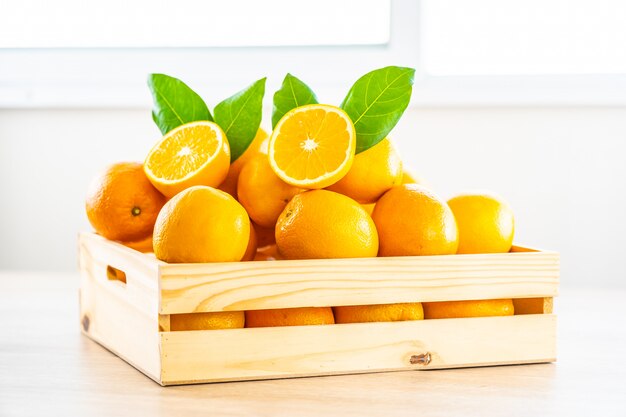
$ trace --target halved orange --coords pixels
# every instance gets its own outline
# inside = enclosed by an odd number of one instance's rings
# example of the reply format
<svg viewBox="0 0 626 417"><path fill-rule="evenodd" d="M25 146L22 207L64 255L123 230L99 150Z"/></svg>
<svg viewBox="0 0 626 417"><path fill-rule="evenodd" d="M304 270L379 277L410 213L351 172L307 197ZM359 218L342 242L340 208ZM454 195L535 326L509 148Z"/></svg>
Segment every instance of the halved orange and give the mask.
<svg viewBox="0 0 626 417"><path fill-rule="evenodd" d="M354 158L356 143L356 135L353 123L345 112L339 108L331 105L314 104L298 107L285 114L275 127L269 142L269 158L270 164L275 173L286 183L303 188L314 189L324 188L338 181L349 171Z"/></svg>
<svg viewBox="0 0 626 417"><path fill-rule="evenodd" d="M151 183L162 193L168 197L172 197L181 191L192 186L201 185L216 187L220 185L228 173L230 162L230 150L228 141L225 134L217 124L207 121L198 121L182 125L167 133L150 151L144 163L144 170Z"/></svg>

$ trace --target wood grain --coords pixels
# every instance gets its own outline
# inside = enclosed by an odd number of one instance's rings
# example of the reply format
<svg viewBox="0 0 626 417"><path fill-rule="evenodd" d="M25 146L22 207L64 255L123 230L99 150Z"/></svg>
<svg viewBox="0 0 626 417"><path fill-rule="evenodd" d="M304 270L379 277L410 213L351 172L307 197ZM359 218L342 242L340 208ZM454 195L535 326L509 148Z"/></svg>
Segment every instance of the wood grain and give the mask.
<svg viewBox="0 0 626 417"><path fill-rule="evenodd" d="M161 359L159 335L159 321L157 311L157 302L153 299L159 295L154 286L144 286L142 280L137 278L142 276L132 262L132 257L126 258L126 254L118 255L113 247L109 253L94 253L84 247L82 241L79 260L80 278L79 302L80 308L80 326L83 333L124 359L151 378L158 382L161 374ZM114 264L128 271L126 283L116 280L110 280L107 275L108 263L98 262L99 256L108 256Z"/></svg>
<svg viewBox="0 0 626 417"><path fill-rule="evenodd" d="M161 262L150 256L124 246L118 243L110 241L92 233L80 233L79 238L79 270L84 271L89 271L93 279L105 285L109 279L107 272L108 266L124 272L126 279L126 285L119 282L112 281L108 284L118 284L109 286L110 290L115 292L119 297L129 297L132 301L134 307L139 309L148 315L153 316L159 311L159 274L158 269Z"/></svg>
<svg viewBox="0 0 626 417"><path fill-rule="evenodd" d="M357 305L405 302L510 298L551 297L557 295L559 278L559 258L556 252L518 252L503 254L434 256L413 257L287 261L238 263L161 265L161 314L232 310L248 310L291 307Z"/></svg>
<svg viewBox="0 0 626 417"><path fill-rule="evenodd" d="M318 306L360 305L403 302L511 298L553 297L558 294L559 272L559 253L515 246L512 253L493 254L352 259L294 260L220 263L206 264L169 264L155 259L153 255L142 253L90 233L80 235L80 250L93 262L110 265L130 275L129 290L137 289L136 296L147 311L153 311L154 303L158 303L159 315L199 312L254 310L258 309ZM159 291L159 298L153 295L154 290Z"/></svg>
<svg viewBox="0 0 626 417"><path fill-rule="evenodd" d="M172 265L92 234L83 234L80 238L81 318L84 333L111 350L161 384L175 384L354 373L391 370L429 369L552 361L555 357L556 316L544 314L480 318L268 328L170 332L170 314L192 312L318 306L521 297L550 297L556 294L558 286L558 254L517 248L515 253L504 254L322 260Z"/></svg>
<svg viewBox="0 0 626 417"><path fill-rule="evenodd" d="M176 384L340 374L414 369L418 370L506 364L549 362L556 359L556 317L552 315L521 316L432 320L397 322L243 329L173 332L161 334L163 358L162 381L163 385ZM419 358L426 358L426 364Z"/></svg>

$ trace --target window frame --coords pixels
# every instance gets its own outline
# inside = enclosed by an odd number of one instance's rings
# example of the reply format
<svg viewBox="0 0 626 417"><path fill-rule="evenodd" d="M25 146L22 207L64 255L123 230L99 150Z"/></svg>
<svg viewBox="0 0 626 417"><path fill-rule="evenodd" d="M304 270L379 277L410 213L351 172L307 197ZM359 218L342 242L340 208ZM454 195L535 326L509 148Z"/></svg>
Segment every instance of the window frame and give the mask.
<svg viewBox="0 0 626 417"><path fill-rule="evenodd" d="M411 107L501 106L626 106L626 74L555 75L435 76L428 74L420 64L420 0L391 0L390 42L384 45L280 47L109 49L54 49L0 50L0 108L146 108L152 104L145 82L148 72L163 72L180 77L213 105L266 74L270 75L267 85L266 103L270 102L274 91L278 88L285 73L290 72L306 81L316 92L322 102L339 103L354 79L371 69L387 65L399 65L417 68ZM219 75L219 79L209 77L212 72Z"/></svg>

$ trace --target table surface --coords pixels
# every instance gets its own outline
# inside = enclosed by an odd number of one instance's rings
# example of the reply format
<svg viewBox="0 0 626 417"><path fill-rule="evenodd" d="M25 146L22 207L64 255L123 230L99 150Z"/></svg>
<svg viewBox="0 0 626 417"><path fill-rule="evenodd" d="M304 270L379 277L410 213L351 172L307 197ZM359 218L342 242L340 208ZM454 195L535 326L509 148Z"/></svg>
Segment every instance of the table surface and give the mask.
<svg viewBox="0 0 626 417"><path fill-rule="evenodd" d="M554 308L559 316L558 363L430 371L416 371L170 387L161 387L108 351L80 334L78 320L78 274L24 273L1 272L0 280L0 416L151 416L238 415L341 416L398 415L443 416L477 415L486 416L609 415L626 416L626 366L623 359L626 349L626 316L623 307L626 296L625 290L563 290Z"/></svg>

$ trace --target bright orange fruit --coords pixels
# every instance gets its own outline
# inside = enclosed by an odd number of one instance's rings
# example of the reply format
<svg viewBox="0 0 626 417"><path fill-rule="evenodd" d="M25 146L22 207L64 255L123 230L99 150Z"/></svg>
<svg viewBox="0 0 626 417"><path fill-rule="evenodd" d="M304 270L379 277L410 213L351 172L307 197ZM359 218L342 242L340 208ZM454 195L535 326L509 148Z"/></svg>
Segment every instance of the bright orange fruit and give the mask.
<svg viewBox="0 0 626 417"><path fill-rule="evenodd" d="M295 195L281 214L276 225L276 243L281 254L287 259L353 258L358 257L375 257L378 250L378 236L373 220L358 203L344 195L325 190L313 190Z"/></svg>
<svg viewBox="0 0 626 417"><path fill-rule="evenodd" d="M230 195L222 191L207 186L194 186L183 191L167 202L159 214L154 228L153 243L155 256L162 261L174 263L217 262L227 262L240 261L246 252L250 235L250 221L245 209Z"/></svg>
<svg viewBox="0 0 626 417"><path fill-rule="evenodd" d="M397 304L363 305L355 306L343 306L333 307L333 311L336 323L382 322L402 321L413 320L421 320L425 317L421 303L399 303Z"/></svg>
<svg viewBox="0 0 626 417"><path fill-rule="evenodd" d="M277 220L282 211L293 196L305 190L286 183L277 176L270 166L267 155L261 154L257 154L251 158L241 171L239 177L237 190L239 202L243 205L254 222L264 228L274 228Z"/></svg>
<svg viewBox="0 0 626 417"><path fill-rule="evenodd" d="M473 253L502 253L510 251L514 236L514 217L510 206L499 197L494 194L483 192L461 194L449 200L448 204L454 214L459 231L459 244L458 253L468 254Z"/></svg>
<svg viewBox="0 0 626 417"><path fill-rule="evenodd" d="M493 299L489 300L469 300L459 301L427 302L423 303L424 315L426 319L454 318L475 317L500 316L509 316L514 314L514 306L511 299Z"/></svg>
<svg viewBox="0 0 626 417"><path fill-rule="evenodd" d="M266 327L289 326L317 325L334 324L334 317L331 307L304 307L300 308L274 309L247 311L245 313L245 327Z"/></svg>
<svg viewBox="0 0 626 417"><path fill-rule="evenodd" d="M389 139L386 138L374 146L356 155L350 169L344 177L334 184L328 187L328 190L343 194L363 204L369 204L375 202L390 188L401 183L403 174L401 160Z"/></svg>
<svg viewBox="0 0 626 417"><path fill-rule="evenodd" d="M255 227L253 225L250 221L250 233L247 247L243 257L242 257L241 261L250 261L255 260L255 255L256 257L258 243L257 236L255 231Z"/></svg>
<svg viewBox="0 0 626 417"><path fill-rule="evenodd" d="M98 234L108 239L129 242L140 241L150 237L158 214L167 200L148 180L140 163L129 162L127 163L117 163L109 166L94 178L88 189L85 206L88 219Z"/></svg>
<svg viewBox="0 0 626 417"><path fill-rule="evenodd" d="M378 231L380 245L378 255L385 256L440 255L456 253L458 246L458 231L453 213L445 202L425 187L415 184L406 184L392 188L379 199L374 208L372 218Z"/></svg>
<svg viewBox="0 0 626 417"><path fill-rule="evenodd" d="M228 173L230 162L230 148L225 134L217 124L207 121L199 121L182 125L167 133L150 151L144 163L144 168L147 176L154 186L166 196L171 197L191 186L202 185L217 187L222 183Z"/></svg>
<svg viewBox="0 0 626 417"><path fill-rule="evenodd" d="M263 154L267 155L269 141L269 137L265 129L259 128L255 137L246 150L241 156L231 163L226 177L219 187L219 189L228 193L235 198L237 198L237 189L238 179L241 171L250 159L259 154Z"/></svg>
<svg viewBox="0 0 626 417"><path fill-rule="evenodd" d="M356 145L356 135L354 126L348 115L338 107L319 104L314 104L298 107L290 111L283 116L273 130L269 144L269 158L270 164L275 173L285 182L294 186L309 189L317 189L324 188L340 180L349 170L353 162Z"/></svg>
<svg viewBox="0 0 626 417"><path fill-rule="evenodd" d="M223 312L194 313L184 314L176 314L170 315L170 331L204 330L243 328L245 319L244 312L240 311L227 311Z"/></svg>

